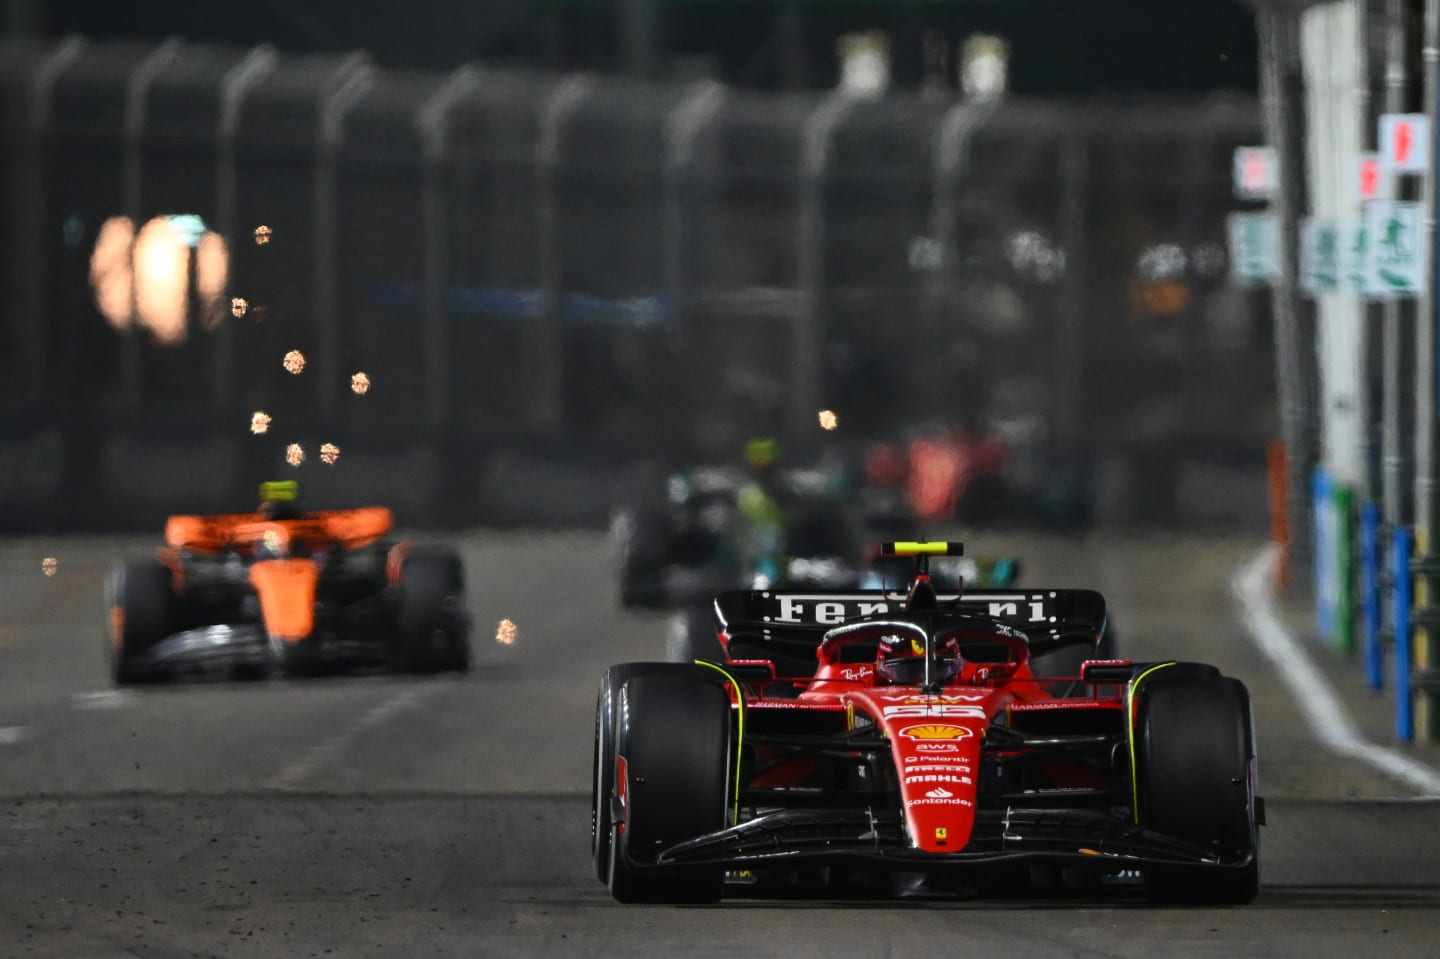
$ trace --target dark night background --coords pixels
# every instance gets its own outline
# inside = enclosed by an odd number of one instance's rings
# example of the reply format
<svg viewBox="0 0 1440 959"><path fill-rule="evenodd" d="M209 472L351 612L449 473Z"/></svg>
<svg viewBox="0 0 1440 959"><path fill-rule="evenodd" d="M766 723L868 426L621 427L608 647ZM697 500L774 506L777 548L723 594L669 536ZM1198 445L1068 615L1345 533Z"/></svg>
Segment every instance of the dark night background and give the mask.
<svg viewBox="0 0 1440 959"><path fill-rule="evenodd" d="M643 0L424 0L401 4L368 0L346 4L313 0L221 0L201 3L158 0L138 4L10 0L11 24L53 36L72 32L96 38L157 39L171 34L191 40L240 44L272 43L283 52L367 49L383 67L445 70L470 61L525 63L552 69L623 70L665 76L710 75L734 85L767 88L825 87L836 80L835 38L854 31L879 29L891 36L894 83L902 87L916 86L926 74L926 38L945 37L950 54L971 33L996 33L1011 41L1010 88L1015 94L1045 96L1141 91L1255 90L1257 53L1253 14L1237 0L934 0L927 2L879 2L827 0L659 0L651 7ZM625 39L627 15L653 9L654 42L646 45L655 66L636 66Z"/></svg>

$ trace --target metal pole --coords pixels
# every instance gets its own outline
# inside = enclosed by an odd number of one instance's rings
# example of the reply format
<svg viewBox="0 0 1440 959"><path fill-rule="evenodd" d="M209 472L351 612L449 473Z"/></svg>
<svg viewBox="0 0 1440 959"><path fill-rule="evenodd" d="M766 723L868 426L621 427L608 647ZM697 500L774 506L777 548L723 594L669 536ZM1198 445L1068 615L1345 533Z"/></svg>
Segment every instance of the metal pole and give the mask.
<svg viewBox="0 0 1440 959"><path fill-rule="evenodd" d="M1403 301L1396 296L1386 300L1383 308L1382 509L1386 524L1393 528L1406 522L1402 484L1404 461L1401 416L1403 365ZM1404 113L1406 86L1404 17L1405 0L1387 0L1385 91L1385 111L1391 113ZM1397 198L1402 199L1401 183L1396 183Z"/></svg>
<svg viewBox="0 0 1440 959"><path fill-rule="evenodd" d="M795 437L801 437L822 405L824 347L826 334L825 273L826 218L825 209L825 188L832 152L834 132L854 105L853 96L837 91L828 95L803 123L800 166L800 202L797 258L800 299L800 309L794 332L794 388L790 401L788 427Z"/></svg>
<svg viewBox="0 0 1440 959"><path fill-rule="evenodd" d="M1359 314L1360 328L1358 367L1357 415L1361 426L1359 433L1359 453L1361 464L1361 482L1365 502L1378 504L1381 494L1378 474L1374 467L1377 457L1373 426L1377 419L1378 410L1370 391L1376 365L1372 332L1379 324L1375 322L1376 305L1361 294L1357 299L1356 308ZM1354 0L1358 5L1356 40L1358 68L1355 96L1360 127L1359 142L1361 151L1374 151L1377 143L1377 115L1372 94L1371 45L1372 32L1370 10L1373 0ZM1357 215L1362 212L1357 204L1347 208L1347 215Z"/></svg>
<svg viewBox="0 0 1440 959"><path fill-rule="evenodd" d="M725 103L725 90L721 85L707 81L698 84L679 102L665 122L666 150L664 173L663 245L665 260L665 283L668 296L669 343L675 374L670 383L676 409L671 425L682 432L678 438L683 445L693 441L688 429L696 412L694 392L687 385L693 382L694 341L690 330L693 283L695 200L694 186L697 178L697 142Z"/></svg>
<svg viewBox="0 0 1440 959"><path fill-rule="evenodd" d="M11 264L16 298L10 312L14 326L16 362L12 369L20 383L19 396L29 402L43 402L47 362L49 321L45 293L48 271L47 252L49 248L46 201L49 170L46 153L50 136L54 89L64 71L82 55L87 41L71 36L59 42L35 69L30 84L26 135L22 138L21 159L15 166L12 183L18 214L12 222Z"/></svg>
<svg viewBox="0 0 1440 959"><path fill-rule="evenodd" d="M238 187L235 148L241 108L246 95L274 69L277 59L274 48L263 44L252 49L226 73L221 82L220 108L217 123L217 157L215 203L217 231L232 252L228 283L233 283L234 250L238 247ZM223 320L215 331L212 358L212 402L216 410L223 410L234 397L234 326L231 320Z"/></svg>
<svg viewBox="0 0 1440 959"><path fill-rule="evenodd" d="M1423 66L1424 111L1432 126L1428 165L1422 180L1422 199L1425 211L1422 244L1425 251L1425 266L1418 303L1415 339L1415 479L1414 500L1417 555L1428 556L1434 548L1436 466L1437 332L1437 266L1436 153L1437 139L1435 129L1440 112L1437 71L1440 67L1440 0L1425 0ZM1416 698L1416 724L1422 739L1435 738L1437 716L1429 693ZM1431 659L1429 630L1421 629L1415 635L1413 652L1417 671L1428 671ZM1417 586L1417 606L1426 607L1436 598L1433 579L1424 576Z"/></svg>
<svg viewBox="0 0 1440 959"><path fill-rule="evenodd" d="M458 68L418 109L414 120L422 142L424 165L422 176L421 209L425 250L425 285L423 346L428 416L431 427L439 430L446 421L448 384L446 289L450 270L449 206L445 198L445 178L450 158L449 118L452 108L481 88L481 75L475 67L467 65Z"/></svg>
<svg viewBox="0 0 1440 959"><path fill-rule="evenodd" d="M1264 6L1256 12L1261 49L1262 112L1267 140L1276 147L1279 158L1280 184L1274 204L1279 229L1281 271L1273 286L1273 314L1282 434L1286 449L1287 507L1292 567L1309 566L1313 527L1308 494L1308 475L1314 460L1314 409L1315 359L1313 343L1302 331L1298 276L1298 218L1303 205L1303 160L1300 135L1304 104L1298 90L1298 11L1288 6Z"/></svg>
<svg viewBox="0 0 1440 959"><path fill-rule="evenodd" d="M122 208L135 226L137 236L144 226L142 137L147 116L147 95L154 80L168 62L174 58L183 43L177 38L169 37L140 61L127 79L123 132L123 173ZM129 415L139 414L142 404L142 377L141 336L138 300L142 278L136 270L131 285L130 322L121 335L121 407Z"/></svg>
<svg viewBox="0 0 1440 959"><path fill-rule="evenodd" d="M1065 254L1064 291L1057 312L1054 363L1054 384L1052 422L1052 441L1068 460L1073 456L1080 427L1080 409L1083 401L1082 380L1085 312L1085 232L1090 158L1088 145L1082 132L1067 133L1060 147L1060 178L1063 190L1059 218L1060 241Z"/></svg>
<svg viewBox="0 0 1440 959"><path fill-rule="evenodd" d="M542 430L558 430L563 424L564 372L561 285L564 279L560 244L559 205L559 177L563 146L562 132L569 119L590 93L593 81L586 75L574 75L563 80L545 102L536 147L536 167L540 181L537 208L541 307L537 332L537 387L539 391L534 412L536 423Z"/></svg>
<svg viewBox="0 0 1440 959"><path fill-rule="evenodd" d="M344 60L329 81L319 103L314 175L315 257L314 267L315 314L315 354L317 404L322 420L331 422L337 408L340 389L338 360L340 340L337 310L338 288L338 205L336 195L336 166L344 135L344 117L374 83L374 72L365 53L356 52Z"/></svg>
<svg viewBox="0 0 1440 959"><path fill-rule="evenodd" d="M940 251L940 268L934 272L935 290L931 297L930 334L935 335L940 330L960 300L959 229L959 212L962 194L961 183L969 161L969 146L976 132L988 122L1002 101L997 99L958 102L947 110L942 119L936 141L935 162L932 187L931 231Z"/></svg>

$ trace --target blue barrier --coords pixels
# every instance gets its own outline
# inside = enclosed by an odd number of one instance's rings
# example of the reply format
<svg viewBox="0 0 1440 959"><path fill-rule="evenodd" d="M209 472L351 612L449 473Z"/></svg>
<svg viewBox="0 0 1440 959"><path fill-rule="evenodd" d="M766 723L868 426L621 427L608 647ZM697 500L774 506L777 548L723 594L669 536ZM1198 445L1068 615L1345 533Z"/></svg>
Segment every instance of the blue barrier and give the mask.
<svg viewBox="0 0 1440 959"><path fill-rule="evenodd" d="M1394 653L1394 669L1396 697L1396 736L1403 741L1411 741L1414 737L1414 721L1411 691L1411 592L1410 563L1410 532L1398 526L1393 533L1392 550Z"/></svg>
<svg viewBox="0 0 1440 959"><path fill-rule="evenodd" d="M1333 482L1323 467L1315 467L1311 477L1313 531L1312 571L1316 606L1317 634L1326 642L1333 641L1338 632L1339 599L1336 588L1337 566L1334 514L1331 506Z"/></svg>
<svg viewBox="0 0 1440 959"><path fill-rule="evenodd" d="M1381 615L1379 530L1380 526L1379 507L1373 502L1366 502L1360 511L1361 591L1361 633L1364 667L1367 682L1370 688L1377 691L1383 689L1383 653L1380 642Z"/></svg>

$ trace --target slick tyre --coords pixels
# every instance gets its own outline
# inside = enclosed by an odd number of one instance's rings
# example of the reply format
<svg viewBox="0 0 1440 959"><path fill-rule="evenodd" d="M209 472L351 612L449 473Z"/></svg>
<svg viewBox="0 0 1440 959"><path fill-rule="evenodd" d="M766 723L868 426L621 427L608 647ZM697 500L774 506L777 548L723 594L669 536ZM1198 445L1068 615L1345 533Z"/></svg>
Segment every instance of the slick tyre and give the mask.
<svg viewBox="0 0 1440 959"><path fill-rule="evenodd" d="M598 880L607 884L609 879L612 832L611 805L615 790L615 739L620 709L619 692L629 680L641 676L659 676L682 681L714 682L714 672L704 667L687 666L670 663L646 662L614 665L602 675L597 695L595 727L595 744L592 774L592 856Z"/></svg>
<svg viewBox="0 0 1440 959"><path fill-rule="evenodd" d="M620 817L611 825L612 843L608 883L613 898L624 903L714 903L722 897L724 873L720 868L705 872L675 871L653 866L658 851L686 839L718 830L727 825L731 742L731 709L728 695L720 684L704 680L673 679L658 674L631 679L621 689L619 719L616 728L617 790Z"/></svg>
<svg viewBox="0 0 1440 959"><path fill-rule="evenodd" d="M1248 692L1242 683L1230 677L1206 678L1181 678L1149 684L1141 699L1137 724L1137 787L1141 824L1155 832L1209 847L1220 856L1220 867L1153 869L1148 878L1150 898L1171 903L1242 904L1254 900L1259 887L1259 853L1256 814L1253 740Z"/></svg>
<svg viewBox="0 0 1440 959"><path fill-rule="evenodd" d="M402 566L395 601L396 631L392 653L393 664L398 671L417 673L448 671L467 672L470 662L468 620L465 606L463 566L458 555L448 550L414 550L407 556Z"/></svg>
<svg viewBox="0 0 1440 959"><path fill-rule="evenodd" d="M133 560L118 564L112 572L107 591L108 637L112 678L118 684L130 684L160 678L156 670L144 668L140 661L145 652L174 631L175 600L171 570L156 561Z"/></svg>

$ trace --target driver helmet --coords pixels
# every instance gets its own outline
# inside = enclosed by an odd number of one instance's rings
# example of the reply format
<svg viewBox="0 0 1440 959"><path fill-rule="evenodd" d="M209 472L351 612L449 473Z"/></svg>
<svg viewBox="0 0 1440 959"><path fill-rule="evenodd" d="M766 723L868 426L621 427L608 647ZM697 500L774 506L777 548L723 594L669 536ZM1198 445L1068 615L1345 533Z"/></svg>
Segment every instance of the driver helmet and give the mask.
<svg viewBox="0 0 1440 959"><path fill-rule="evenodd" d="M780 457L780 447L778 441L769 437L755 437L747 442L744 451L744 457L747 469L754 476L767 476L774 470Z"/></svg>
<svg viewBox="0 0 1440 959"><path fill-rule="evenodd" d="M267 520L275 521L299 518L303 514L298 504L299 486L295 481L274 481L261 483L259 492L261 501L257 509L260 516Z"/></svg>
<svg viewBox="0 0 1440 959"><path fill-rule="evenodd" d="M875 675L877 685L918 686L925 681L925 644L917 637L908 634L885 636L878 647ZM944 684L951 682L961 674L962 659L956 643L952 638L939 649L932 679Z"/></svg>

